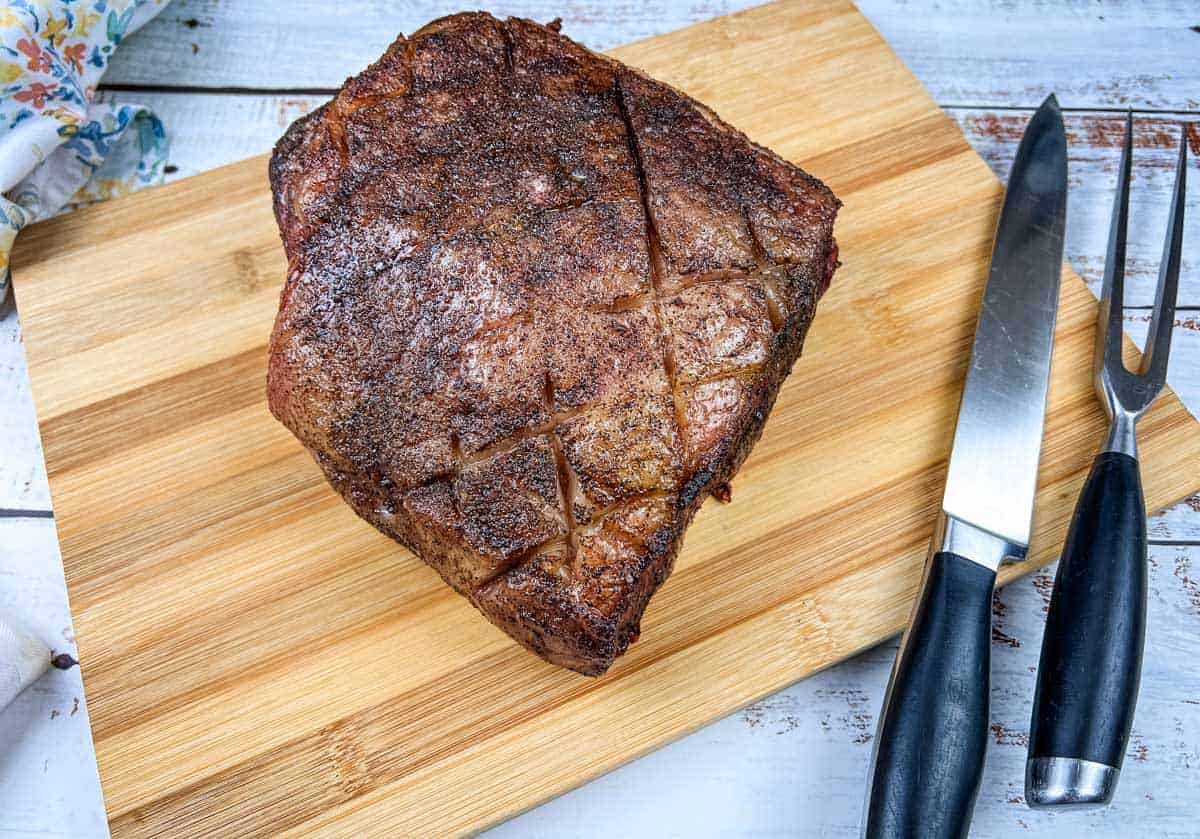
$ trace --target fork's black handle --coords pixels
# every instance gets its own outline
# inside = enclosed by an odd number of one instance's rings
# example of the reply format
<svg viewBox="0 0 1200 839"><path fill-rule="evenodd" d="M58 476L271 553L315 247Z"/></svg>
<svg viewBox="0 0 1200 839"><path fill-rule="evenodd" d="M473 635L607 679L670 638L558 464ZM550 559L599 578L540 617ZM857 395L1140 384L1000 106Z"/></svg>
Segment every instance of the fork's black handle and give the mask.
<svg viewBox="0 0 1200 839"><path fill-rule="evenodd" d="M1057 574L1043 641L1031 726L1029 760L1055 758L1086 761L1112 769L1090 790L1075 790L1070 801L1056 800L1064 795L1035 780L1031 771L1027 785L1027 799L1032 805L1107 804L1114 790L1131 729L1139 686L1144 639L1147 590L1147 545L1145 509L1137 459L1119 452L1103 452L1096 458L1076 508Z"/></svg>
<svg viewBox="0 0 1200 839"><path fill-rule="evenodd" d="M967 835L984 765L988 725L991 607L995 572L954 553L944 552L932 556L917 607L897 660L877 735L876 755L863 835L871 839L908 839L914 837L957 839Z"/></svg>

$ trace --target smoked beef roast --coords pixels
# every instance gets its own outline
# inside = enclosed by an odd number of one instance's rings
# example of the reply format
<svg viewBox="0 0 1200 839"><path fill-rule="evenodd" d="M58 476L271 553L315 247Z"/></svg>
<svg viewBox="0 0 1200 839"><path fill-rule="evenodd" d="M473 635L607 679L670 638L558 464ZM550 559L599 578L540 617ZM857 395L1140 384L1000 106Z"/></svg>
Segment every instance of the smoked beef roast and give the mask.
<svg viewBox="0 0 1200 839"><path fill-rule="evenodd" d="M757 439L837 263L832 227L840 203L824 184L749 140L688 96L561 37L556 27L468 12L441 19L394 43L377 63L346 83L332 101L292 125L276 147L269 170L289 271L271 341L268 385L271 410L310 450L329 480L359 515L416 553L495 624L546 660L589 675L603 673L637 636L646 602L668 575L690 519L709 493L721 493Z"/></svg>

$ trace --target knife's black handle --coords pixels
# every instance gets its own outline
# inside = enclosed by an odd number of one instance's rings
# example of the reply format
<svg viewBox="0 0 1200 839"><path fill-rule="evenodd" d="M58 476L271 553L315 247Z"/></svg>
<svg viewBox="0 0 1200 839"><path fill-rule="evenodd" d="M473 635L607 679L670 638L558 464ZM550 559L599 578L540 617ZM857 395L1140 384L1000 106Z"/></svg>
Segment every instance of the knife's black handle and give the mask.
<svg viewBox="0 0 1200 839"><path fill-rule="evenodd" d="M1105 803L1112 793L1129 738L1139 686L1144 639L1147 591L1147 543L1145 510L1137 460L1123 453L1103 452L1096 458L1076 507L1057 574L1044 635L1031 724L1029 758L1062 758L1084 760L1113 768L1109 782L1082 801L1059 802L1043 798L1054 793L1030 788L1031 804Z"/></svg>
<svg viewBox="0 0 1200 839"><path fill-rule="evenodd" d="M876 755L863 835L873 839L966 837L982 773L987 742L992 591L996 573L951 552L933 555L916 609L897 659L877 735Z"/></svg>

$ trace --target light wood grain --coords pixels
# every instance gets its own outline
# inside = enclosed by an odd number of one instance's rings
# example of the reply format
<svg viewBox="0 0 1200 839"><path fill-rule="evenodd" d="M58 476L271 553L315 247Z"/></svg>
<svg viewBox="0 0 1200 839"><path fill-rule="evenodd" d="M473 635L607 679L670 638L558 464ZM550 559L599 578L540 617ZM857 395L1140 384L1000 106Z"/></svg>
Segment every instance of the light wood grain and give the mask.
<svg viewBox="0 0 1200 839"><path fill-rule="evenodd" d="M353 517L262 405L264 347L283 270L260 158L32 228L19 241L13 268L87 680L102 779L114 834L314 832L433 835L474 830L532 805L882 639L900 627L914 592L937 498L1001 189L992 174L853 6L832 2L772 5L614 52L694 94L755 137L826 179L847 203L837 229L845 263L758 446L734 484L734 504L704 509L689 532L677 569L647 611L642 638L604 680L588 680L540 663L493 629L415 560ZM1032 562L1051 559L1103 422L1087 376L1095 302L1080 280L1070 275L1065 282ZM1142 438L1148 504L1160 506L1197 488L1200 430L1170 394L1146 418Z"/></svg>

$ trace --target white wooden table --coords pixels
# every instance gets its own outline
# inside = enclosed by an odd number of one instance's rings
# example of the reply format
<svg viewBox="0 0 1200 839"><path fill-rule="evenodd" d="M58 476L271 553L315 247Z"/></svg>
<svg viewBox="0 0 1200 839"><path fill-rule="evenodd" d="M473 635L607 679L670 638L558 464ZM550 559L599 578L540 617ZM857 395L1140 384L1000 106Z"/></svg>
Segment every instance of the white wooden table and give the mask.
<svg viewBox="0 0 1200 839"><path fill-rule="evenodd" d="M971 0L951 5L931 0L864 0L862 8L1002 177L1031 109L1053 88L1066 108L1071 150L1067 256L1094 287L1099 281L1124 108L1137 111L1137 145L1129 267L1127 328L1139 341L1146 326L1163 232L1179 120L1200 120L1200 9L1193 0L1112 3L1076 0L1053 5L1027 0ZM855 837L877 712L895 648L890 642L805 681L493 830L494 837L771 836ZM120 49L105 80L105 99L148 103L163 117L172 140L172 179L266 151L290 121L320 103L346 77L371 62L394 36L461 5L447 0L382 3L371 0L274 0L232 5L212 0L178 0ZM1034 676L1053 568L1012 585L996 597L991 748L973 836L1200 836L1200 495L1152 518L1148 652L1135 728L1116 804L1101 812L1059 815L1032 812L1022 802L1022 779ZM78 673L53 673L0 718L0 835L104 836L104 817ZM6 303L0 319L0 606L24 617L50 641L70 650L73 642L48 491L20 343L17 313ZM606 48L750 5L742 0L512 0L494 4L492 10L545 20L561 15L566 33L596 48ZM1180 297L1169 380L1194 413L1200 412L1200 178L1193 174ZM1191 126L1192 156L1200 158L1200 126Z"/></svg>

